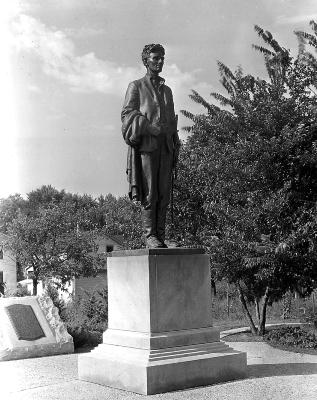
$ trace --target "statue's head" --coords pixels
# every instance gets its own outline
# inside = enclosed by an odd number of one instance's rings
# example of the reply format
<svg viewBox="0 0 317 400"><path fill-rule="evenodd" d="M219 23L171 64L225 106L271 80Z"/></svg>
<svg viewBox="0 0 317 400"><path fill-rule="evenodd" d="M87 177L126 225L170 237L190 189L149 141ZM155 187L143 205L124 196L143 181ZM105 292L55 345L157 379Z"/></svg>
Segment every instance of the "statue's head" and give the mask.
<svg viewBox="0 0 317 400"><path fill-rule="evenodd" d="M146 68L157 74L161 72L163 67L164 62L165 50L163 46L159 44L150 44L145 46L142 52L142 61Z"/></svg>

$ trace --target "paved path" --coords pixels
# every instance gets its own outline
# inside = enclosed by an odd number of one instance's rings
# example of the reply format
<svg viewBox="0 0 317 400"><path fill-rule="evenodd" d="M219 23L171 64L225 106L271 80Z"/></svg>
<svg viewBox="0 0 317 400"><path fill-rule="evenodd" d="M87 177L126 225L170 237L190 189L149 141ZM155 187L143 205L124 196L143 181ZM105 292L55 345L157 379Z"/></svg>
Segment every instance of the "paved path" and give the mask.
<svg viewBox="0 0 317 400"><path fill-rule="evenodd" d="M317 356L288 352L272 348L264 342L230 342L229 345L237 350L247 351L248 357L248 378L240 380L204 387L150 396L148 398L167 400L261 400L317 400ZM77 380L77 354L1 362L0 363L0 400L131 400L144 398L144 396L93 384Z"/></svg>

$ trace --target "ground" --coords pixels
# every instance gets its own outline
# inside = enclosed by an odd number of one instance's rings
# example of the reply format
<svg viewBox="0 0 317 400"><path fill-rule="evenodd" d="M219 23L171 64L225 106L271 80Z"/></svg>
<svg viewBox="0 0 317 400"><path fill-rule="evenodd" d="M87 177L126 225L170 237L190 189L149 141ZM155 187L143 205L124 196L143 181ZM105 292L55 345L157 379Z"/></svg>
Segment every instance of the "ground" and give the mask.
<svg viewBox="0 0 317 400"><path fill-rule="evenodd" d="M221 383L210 386L196 388L151 396L151 399L174 400L273 400L315 400L317 396L317 355L298 354L273 348L264 342L228 342L234 349L247 352L248 362L247 379ZM58 400L62 399L73 400L135 400L144 398L144 396L77 380L77 354L65 355L4 362L0 363L1 391L1 399L10 400Z"/></svg>

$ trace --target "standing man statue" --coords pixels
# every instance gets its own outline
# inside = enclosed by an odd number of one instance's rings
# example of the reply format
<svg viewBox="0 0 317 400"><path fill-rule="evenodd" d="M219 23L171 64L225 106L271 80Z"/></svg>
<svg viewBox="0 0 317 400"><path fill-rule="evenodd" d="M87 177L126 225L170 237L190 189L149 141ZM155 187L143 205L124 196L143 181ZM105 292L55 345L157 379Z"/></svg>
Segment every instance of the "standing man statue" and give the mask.
<svg viewBox="0 0 317 400"><path fill-rule="evenodd" d="M170 199L172 180L172 171L176 164L180 143L177 131L177 119L175 115L172 91L169 87L165 85L165 80L159 76L163 68L165 51L161 44L149 44L144 47L142 54L142 61L148 71L143 78L131 82L128 87L121 116L123 137L128 145L127 171L129 186L129 195L132 200L142 202L142 219L147 248L166 248L165 239L165 229L167 209Z"/></svg>

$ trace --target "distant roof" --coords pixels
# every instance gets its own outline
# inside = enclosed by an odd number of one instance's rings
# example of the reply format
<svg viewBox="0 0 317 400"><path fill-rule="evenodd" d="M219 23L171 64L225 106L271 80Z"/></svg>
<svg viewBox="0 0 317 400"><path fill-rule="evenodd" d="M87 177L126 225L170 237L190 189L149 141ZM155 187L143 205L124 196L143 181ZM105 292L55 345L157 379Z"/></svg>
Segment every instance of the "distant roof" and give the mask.
<svg viewBox="0 0 317 400"><path fill-rule="evenodd" d="M123 235L112 235L106 234L108 235L97 236L96 242L102 242L106 240L107 238L110 239L116 243L117 245L122 246L123 246Z"/></svg>
<svg viewBox="0 0 317 400"><path fill-rule="evenodd" d="M106 235L110 238L117 243L117 244L122 246L123 244L123 235L112 235L114 236Z"/></svg>

